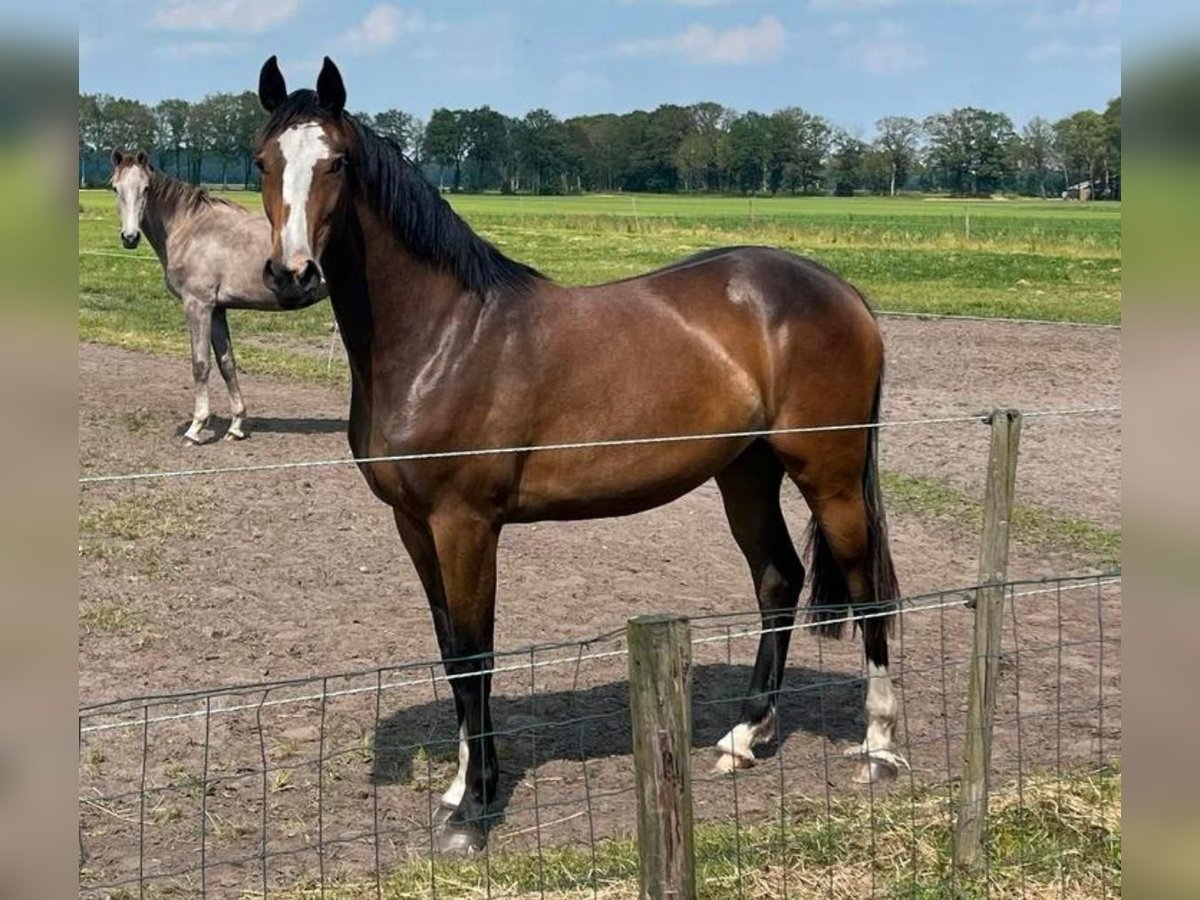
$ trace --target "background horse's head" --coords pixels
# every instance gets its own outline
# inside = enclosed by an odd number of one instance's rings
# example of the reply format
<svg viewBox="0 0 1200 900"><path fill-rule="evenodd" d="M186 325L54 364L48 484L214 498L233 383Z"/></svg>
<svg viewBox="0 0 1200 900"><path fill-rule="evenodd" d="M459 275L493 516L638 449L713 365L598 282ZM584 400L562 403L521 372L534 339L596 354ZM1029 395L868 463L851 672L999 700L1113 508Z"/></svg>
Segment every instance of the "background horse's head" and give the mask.
<svg viewBox="0 0 1200 900"><path fill-rule="evenodd" d="M111 183L116 196L121 228L120 232L122 244L128 249L137 248L140 238L141 221L145 210L150 179L151 166L146 152L140 149L134 153L123 153L118 149L113 149L111 157L113 168Z"/></svg>
<svg viewBox="0 0 1200 900"><path fill-rule="evenodd" d="M261 172L263 207L272 227L272 250L263 270L264 284L275 293L284 307L298 306L318 287L322 278L320 261L337 219L349 207L348 172L356 135L352 120L343 113L347 93L337 67L326 56L315 90L299 90L289 95L274 55L264 65L260 73L259 100L271 117L262 130L256 163Z"/></svg>

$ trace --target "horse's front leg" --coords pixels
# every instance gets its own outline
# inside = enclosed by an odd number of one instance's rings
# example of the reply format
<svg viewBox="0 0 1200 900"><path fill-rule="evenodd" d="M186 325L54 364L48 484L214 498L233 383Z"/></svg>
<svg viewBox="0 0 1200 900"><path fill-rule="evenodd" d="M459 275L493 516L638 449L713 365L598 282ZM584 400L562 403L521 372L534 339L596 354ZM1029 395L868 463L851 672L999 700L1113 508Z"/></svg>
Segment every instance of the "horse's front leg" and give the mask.
<svg viewBox="0 0 1200 900"><path fill-rule="evenodd" d="M208 386L210 367L210 351L213 305L212 300L184 297L184 311L191 344L191 348L194 401L192 422L185 433L185 439L194 444L206 443L212 436L203 434L207 428L210 416L210 404Z"/></svg>
<svg viewBox="0 0 1200 900"><path fill-rule="evenodd" d="M451 680L459 728L459 768L453 783L443 795L434 838L437 851L468 856L482 850L486 843L489 807L495 800L499 773L490 708L498 523L470 509L436 510L424 524L397 513L398 527L428 594L446 673Z"/></svg>

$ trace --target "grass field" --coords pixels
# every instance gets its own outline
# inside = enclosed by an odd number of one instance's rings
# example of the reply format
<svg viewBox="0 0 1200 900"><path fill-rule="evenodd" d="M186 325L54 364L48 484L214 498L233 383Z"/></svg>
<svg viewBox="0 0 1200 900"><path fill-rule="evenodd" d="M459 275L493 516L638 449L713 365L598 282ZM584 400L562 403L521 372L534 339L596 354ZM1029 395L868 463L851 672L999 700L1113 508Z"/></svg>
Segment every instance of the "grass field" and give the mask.
<svg viewBox="0 0 1200 900"><path fill-rule="evenodd" d="M972 876L952 870L951 837L944 790L928 790L909 797L839 800L830 809L801 803L775 823L738 828L730 823L696 825L695 838L698 891L701 898L743 897L752 900L789 896L920 898L924 900L973 900L993 896L1088 898L1121 894L1121 784L1118 766L1058 779L1031 778L1018 790L1014 784L992 789L985 873ZM637 846L632 840L601 841L593 848L545 848L540 855L495 855L487 862L417 862L393 871L382 885L382 895L390 900L408 900L440 893L467 896L541 897L568 900L596 896L613 900L639 897ZM365 900L377 896L374 882L348 883L333 886L303 885L279 894L291 900L326 897L336 900Z"/></svg>
<svg viewBox="0 0 1200 900"><path fill-rule="evenodd" d="M1109 323L1120 322L1121 214L1120 204L1082 204L1057 201L950 201L916 198L747 198L610 195L567 197L463 196L452 201L476 229L511 255L566 283L590 283L639 273L705 248L736 243L772 244L815 257L858 284L880 309ZM163 288L161 271L148 246L129 253L119 246L114 197L107 191L80 192L79 239L80 337L86 339L175 354L186 349L181 312ZM324 361L289 349L289 337L309 339L329 334L330 312L324 304L291 315L232 314L239 355L247 369L325 380ZM261 208L257 193L229 194L254 209Z"/></svg>

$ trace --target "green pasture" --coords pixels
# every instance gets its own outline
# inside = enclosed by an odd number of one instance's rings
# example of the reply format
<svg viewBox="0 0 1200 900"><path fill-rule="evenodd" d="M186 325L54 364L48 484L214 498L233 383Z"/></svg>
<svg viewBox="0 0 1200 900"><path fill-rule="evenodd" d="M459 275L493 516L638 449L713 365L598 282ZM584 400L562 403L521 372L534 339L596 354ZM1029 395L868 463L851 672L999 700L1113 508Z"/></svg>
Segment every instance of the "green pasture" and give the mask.
<svg viewBox="0 0 1200 900"><path fill-rule="evenodd" d="M821 260L861 287L879 309L1105 323L1120 322L1121 274L1121 205L1029 200L964 201L923 198L758 198L615 195L545 197L462 195L451 201L476 229L509 253L565 283L592 283L646 271L702 249L744 243L776 245ZM187 345L178 304L165 291L159 266L145 243L134 253L121 249L113 195L106 191L82 191L79 218L80 338L161 352L183 352ZM319 380L331 377L315 348L329 336L331 317L326 304L292 314L233 313L239 357L247 369ZM261 208L258 194L235 192L228 195L254 209Z"/></svg>

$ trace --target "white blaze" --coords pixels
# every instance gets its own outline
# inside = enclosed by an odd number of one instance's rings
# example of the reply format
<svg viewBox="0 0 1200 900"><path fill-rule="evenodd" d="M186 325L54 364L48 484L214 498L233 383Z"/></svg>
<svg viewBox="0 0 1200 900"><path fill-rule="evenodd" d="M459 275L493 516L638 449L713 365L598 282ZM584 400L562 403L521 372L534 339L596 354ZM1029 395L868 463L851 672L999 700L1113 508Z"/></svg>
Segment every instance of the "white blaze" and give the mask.
<svg viewBox="0 0 1200 900"><path fill-rule="evenodd" d="M316 163L330 157L330 149L323 130L319 124L310 122L293 126L284 131L278 139L284 162L282 177L282 199L287 208L282 229L282 256L285 266L298 256L308 261L313 255L309 242L307 218L307 206Z"/></svg>
<svg viewBox="0 0 1200 900"><path fill-rule="evenodd" d="M119 178L114 184L118 200L118 210L121 221L121 234L126 235L133 235L139 232L141 218L144 210L149 179L147 173L139 166L129 166L121 174Z"/></svg>

